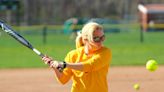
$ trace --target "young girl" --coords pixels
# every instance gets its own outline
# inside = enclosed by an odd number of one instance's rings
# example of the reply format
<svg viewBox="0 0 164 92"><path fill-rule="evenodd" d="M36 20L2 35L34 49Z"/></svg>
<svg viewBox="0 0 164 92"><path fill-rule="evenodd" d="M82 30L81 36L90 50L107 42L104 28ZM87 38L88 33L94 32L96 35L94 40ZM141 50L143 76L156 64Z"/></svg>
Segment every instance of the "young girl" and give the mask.
<svg viewBox="0 0 164 92"><path fill-rule="evenodd" d="M109 68L112 56L111 54L111 50L103 45L103 41L105 40L105 37L102 26L94 22L90 22L85 25L84 26L81 31L81 35L78 35L77 39L76 40L76 46L77 48L69 52L65 58L65 61L61 62L53 59L47 56L43 57L42 60L51 67L52 67L55 72L57 80L63 84L67 83L71 78L73 82L71 92L108 92L107 76L108 72L108 68ZM59 71L62 69L63 69L63 71Z"/></svg>

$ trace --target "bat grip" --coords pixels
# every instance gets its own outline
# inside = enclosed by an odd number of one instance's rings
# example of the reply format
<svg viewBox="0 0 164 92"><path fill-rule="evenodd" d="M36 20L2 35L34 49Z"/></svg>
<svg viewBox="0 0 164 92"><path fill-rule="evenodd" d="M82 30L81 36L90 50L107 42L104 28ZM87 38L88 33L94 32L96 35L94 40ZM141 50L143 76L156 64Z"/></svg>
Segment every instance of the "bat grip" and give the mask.
<svg viewBox="0 0 164 92"><path fill-rule="evenodd" d="M41 53L41 52L34 48L33 47L33 51L38 55L43 58L45 55ZM64 62L63 61L64 65L63 67L58 67L56 68L60 71L58 72L63 72L64 67L65 69L66 63ZM49 65L51 64L49 63L48 63Z"/></svg>

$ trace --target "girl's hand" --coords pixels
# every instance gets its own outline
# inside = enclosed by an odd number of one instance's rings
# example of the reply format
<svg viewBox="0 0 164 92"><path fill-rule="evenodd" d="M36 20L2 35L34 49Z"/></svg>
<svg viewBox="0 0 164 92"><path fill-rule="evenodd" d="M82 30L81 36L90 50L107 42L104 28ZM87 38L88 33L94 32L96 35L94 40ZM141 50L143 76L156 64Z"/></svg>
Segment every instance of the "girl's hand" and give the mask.
<svg viewBox="0 0 164 92"><path fill-rule="evenodd" d="M56 61L50 61L52 62L48 65L52 68L56 68L57 69L59 65L60 64Z"/></svg>
<svg viewBox="0 0 164 92"><path fill-rule="evenodd" d="M41 59L43 60L45 64L49 65L49 67L58 69L61 73L66 66L66 63L60 62L57 61L52 59L51 57L45 56Z"/></svg>
<svg viewBox="0 0 164 92"><path fill-rule="evenodd" d="M45 56L43 58L42 56L42 60L45 62L43 63L50 65L52 63L53 59L51 57Z"/></svg>

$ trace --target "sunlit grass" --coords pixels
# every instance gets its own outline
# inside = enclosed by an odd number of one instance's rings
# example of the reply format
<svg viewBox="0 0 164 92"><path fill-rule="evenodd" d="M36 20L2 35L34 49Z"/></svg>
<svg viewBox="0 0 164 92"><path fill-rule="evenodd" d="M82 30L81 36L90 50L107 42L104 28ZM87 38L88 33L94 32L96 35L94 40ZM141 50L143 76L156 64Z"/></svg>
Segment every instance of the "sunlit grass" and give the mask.
<svg viewBox="0 0 164 92"><path fill-rule="evenodd" d="M118 65L145 65L146 61L149 59L156 59L159 64L164 64L164 57L163 59L164 53L164 41L163 43L164 36L164 32L148 32L144 33L144 41L142 44L140 41L140 32L136 30L132 31L126 31L118 33L106 33L106 40L104 43L107 47L111 48L113 56L112 57L112 62L111 64L115 66ZM14 68L41 67L45 67L44 63L42 62L40 57L27 48L24 47L12 38L5 33L1 33L3 34L0 37L0 68ZM47 40L45 44L43 42L43 38L40 33L33 35L35 34L28 34L20 33L27 39L32 43L34 47L35 47L42 52L54 58L54 59L63 60L67 53L71 50L75 48L75 45L74 40L71 40L69 35L52 33L48 33L47 35L48 35L46 39Z"/></svg>

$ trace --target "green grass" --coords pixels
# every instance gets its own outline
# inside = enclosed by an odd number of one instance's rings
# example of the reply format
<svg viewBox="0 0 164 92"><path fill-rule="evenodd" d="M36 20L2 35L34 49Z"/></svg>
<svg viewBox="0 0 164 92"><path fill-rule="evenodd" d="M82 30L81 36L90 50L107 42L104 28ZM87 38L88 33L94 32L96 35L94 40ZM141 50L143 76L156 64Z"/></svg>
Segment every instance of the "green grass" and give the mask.
<svg viewBox="0 0 164 92"><path fill-rule="evenodd" d="M164 41L163 43L164 36L164 32L148 32L144 33L144 41L142 44L140 41L140 35L139 31L135 30L131 31L129 31L118 33L107 33L106 36L106 40L104 43L107 47L111 48L113 56L112 62L112 66L133 65L145 65L146 61L149 59L156 59L159 64L164 64L164 57L163 59L164 51ZM1 36L0 37L0 68L20 68L41 67L46 67L39 57L34 53L30 50L26 48L21 45L16 41L5 33L3 32ZM25 37L27 39L39 50L44 53L54 58L59 60L63 60L67 53L69 51L75 48L75 44L73 40L70 40L69 35L59 34L48 34L47 40L46 44L43 44L41 35L27 35L23 34Z"/></svg>
<svg viewBox="0 0 164 92"><path fill-rule="evenodd" d="M112 65L145 65L148 59L155 59L157 60L159 64L164 64L163 60L164 60L163 56L164 54L164 41L163 43L164 36L164 32L150 32L144 33L144 41L142 44L140 41L140 33L135 31L133 32L124 33L118 34L111 34L108 39L111 39L106 43L112 50L113 54L113 58Z"/></svg>

